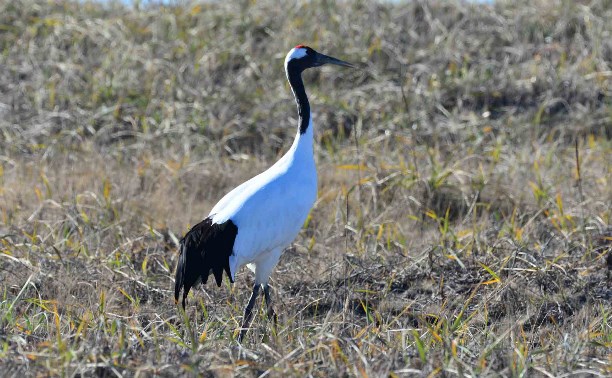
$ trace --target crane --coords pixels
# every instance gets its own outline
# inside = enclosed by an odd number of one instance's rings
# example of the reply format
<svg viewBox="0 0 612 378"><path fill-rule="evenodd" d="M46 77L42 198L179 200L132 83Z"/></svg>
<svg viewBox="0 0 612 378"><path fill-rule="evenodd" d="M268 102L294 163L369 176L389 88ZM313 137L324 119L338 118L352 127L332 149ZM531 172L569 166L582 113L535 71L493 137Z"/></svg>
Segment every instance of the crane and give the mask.
<svg viewBox="0 0 612 378"><path fill-rule="evenodd" d="M175 279L175 301L178 305L181 290L183 290L182 305L184 310L187 296L192 287L201 282L206 284L211 272L220 287L224 271L233 284L237 270L246 265L254 272L255 280L251 296L244 312L243 321L238 341L242 341L251 323L254 304L262 287L264 295L267 315L276 322L277 318L273 308L268 281L284 249L295 239L304 223L317 197L317 175L313 153L313 124L310 106L301 75L304 70L326 64L355 67L350 63L319 53L306 45L297 45L289 51L284 62L286 74L297 104L299 120L297 134L289 150L270 168L233 189L216 204L205 219L191 228L180 241L178 262Z"/></svg>

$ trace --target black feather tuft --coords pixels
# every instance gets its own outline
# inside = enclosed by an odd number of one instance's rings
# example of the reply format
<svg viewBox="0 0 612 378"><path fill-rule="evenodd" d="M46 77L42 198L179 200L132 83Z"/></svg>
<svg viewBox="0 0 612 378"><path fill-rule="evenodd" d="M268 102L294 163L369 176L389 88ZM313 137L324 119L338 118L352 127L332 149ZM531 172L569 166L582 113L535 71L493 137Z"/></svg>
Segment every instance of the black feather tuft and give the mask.
<svg viewBox="0 0 612 378"><path fill-rule="evenodd" d="M224 270L233 284L229 266L229 258L233 251L233 246L238 230L237 226L230 220L220 224L213 224L211 218L207 218L193 227L180 241L180 254L176 272L175 285L175 301L178 302L181 289L183 289L182 305L184 309L186 298L191 288L200 281L205 285L212 270L217 286L221 286L222 279Z"/></svg>

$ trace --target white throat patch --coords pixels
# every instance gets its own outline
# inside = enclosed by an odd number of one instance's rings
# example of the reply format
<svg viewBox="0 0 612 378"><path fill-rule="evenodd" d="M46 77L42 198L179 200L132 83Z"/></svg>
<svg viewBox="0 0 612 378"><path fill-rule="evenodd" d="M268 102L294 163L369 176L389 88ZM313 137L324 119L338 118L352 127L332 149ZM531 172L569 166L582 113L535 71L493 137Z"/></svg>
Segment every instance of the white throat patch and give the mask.
<svg viewBox="0 0 612 378"><path fill-rule="evenodd" d="M287 66L287 65L290 60L294 59L298 59L303 57L307 54L306 49L307 48L294 48L290 50L285 59L284 65L286 70Z"/></svg>

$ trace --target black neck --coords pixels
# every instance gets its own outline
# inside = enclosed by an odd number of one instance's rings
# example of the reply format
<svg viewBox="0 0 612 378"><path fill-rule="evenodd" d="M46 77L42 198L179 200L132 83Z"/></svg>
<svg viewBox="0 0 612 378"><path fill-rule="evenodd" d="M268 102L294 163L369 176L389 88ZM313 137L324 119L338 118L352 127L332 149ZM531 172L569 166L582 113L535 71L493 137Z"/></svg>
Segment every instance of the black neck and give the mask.
<svg viewBox="0 0 612 378"><path fill-rule="evenodd" d="M301 70L295 68L290 65L288 68L288 79L294 95L298 107L299 121L299 130L300 134L304 134L308 129L310 118L310 107L301 75Z"/></svg>

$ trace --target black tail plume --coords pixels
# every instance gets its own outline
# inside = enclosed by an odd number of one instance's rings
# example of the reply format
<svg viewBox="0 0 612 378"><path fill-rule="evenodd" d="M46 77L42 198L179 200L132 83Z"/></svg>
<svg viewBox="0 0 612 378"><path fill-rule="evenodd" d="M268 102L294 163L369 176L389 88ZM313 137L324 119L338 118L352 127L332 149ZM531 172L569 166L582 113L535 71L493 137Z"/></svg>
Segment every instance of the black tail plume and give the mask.
<svg viewBox="0 0 612 378"><path fill-rule="evenodd" d="M233 246L239 228L230 220L220 224L213 224L211 218L207 218L193 227L180 241L180 254L175 277L175 302L178 302L181 290L183 289L182 305L185 309L186 298L191 288L201 280L205 285L212 270L217 286L221 285L224 270L233 284L233 282L229 266L229 257L233 252Z"/></svg>

